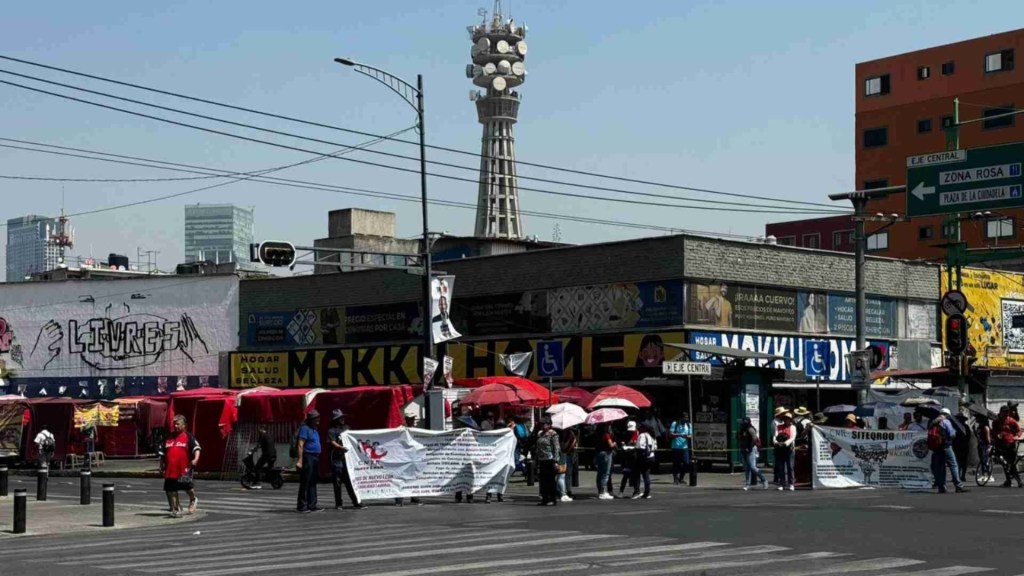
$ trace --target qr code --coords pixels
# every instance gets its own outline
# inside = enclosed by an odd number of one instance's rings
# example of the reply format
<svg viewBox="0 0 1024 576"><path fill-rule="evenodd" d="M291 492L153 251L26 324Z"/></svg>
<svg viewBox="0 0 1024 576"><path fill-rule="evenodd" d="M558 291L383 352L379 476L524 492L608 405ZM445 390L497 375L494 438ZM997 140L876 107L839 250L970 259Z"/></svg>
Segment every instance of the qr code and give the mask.
<svg viewBox="0 0 1024 576"><path fill-rule="evenodd" d="M1019 353L1024 352L1024 301L1003 299L1002 306L1003 346L1011 352Z"/></svg>

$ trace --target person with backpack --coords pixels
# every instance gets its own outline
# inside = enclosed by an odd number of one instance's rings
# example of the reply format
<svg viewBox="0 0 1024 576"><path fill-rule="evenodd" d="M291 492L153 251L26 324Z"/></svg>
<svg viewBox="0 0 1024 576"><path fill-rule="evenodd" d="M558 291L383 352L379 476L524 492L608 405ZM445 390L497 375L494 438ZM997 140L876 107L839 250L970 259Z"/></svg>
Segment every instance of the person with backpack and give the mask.
<svg viewBox="0 0 1024 576"><path fill-rule="evenodd" d="M682 412L677 420L671 423L668 432L671 439L673 485L683 485L685 477L691 464L690 451L690 441L692 437L692 427L689 421L689 417L686 412Z"/></svg>
<svg viewBox="0 0 1024 576"><path fill-rule="evenodd" d="M953 442L956 436L956 431L951 421L951 411L947 408L942 408L939 414L929 425L927 436L927 444L932 453L931 467L938 493L946 493L945 483L946 479L946 465L950 467L952 474L952 479L957 493L968 492L960 478L958 465L953 448Z"/></svg>
<svg viewBox="0 0 1024 576"><path fill-rule="evenodd" d="M199 461L201 449L194 436L186 430L187 426L186 416L178 414L173 418L174 431L166 438L161 456L161 467L164 473L164 489L172 518L177 518L181 516L181 509L179 491L185 491L189 497L188 514L194 514L197 508L198 501L194 485L193 472Z"/></svg>
<svg viewBox="0 0 1024 576"><path fill-rule="evenodd" d="M1012 481L1016 480L1019 488L1023 485L1016 466L1017 456L1017 443L1021 436L1021 427L1013 414L1015 410L1008 405L1002 407L993 427L993 432L995 436L995 449L1002 458L1006 481L1001 486L1008 487L1012 486Z"/></svg>
<svg viewBox="0 0 1024 576"><path fill-rule="evenodd" d="M763 489L767 489L768 485L764 476L757 466L758 455L761 444L757 430L753 425L750 418L744 417L738 432L738 441L744 465L744 483L743 490L747 491L750 487L761 485Z"/></svg>
<svg viewBox="0 0 1024 576"><path fill-rule="evenodd" d="M33 441L36 445L39 457L40 468L48 468L49 464L53 457L55 452L55 436L49 431L48 426L44 424L41 431L37 435Z"/></svg>
<svg viewBox="0 0 1024 576"><path fill-rule="evenodd" d="M633 474L634 478L634 492L631 499L651 499L651 484L650 471L654 464L656 455L657 443L652 433L653 429L647 424L640 424L640 432L634 450L635 461ZM643 495L639 491L641 478L644 486Z"/></svg>
<svg viewBox="0 0 1024 576"><path fill-rule="evenodd" d="M296 466L300 474L297 502L297 512L302 513L319 512L324 509L317 506L317 482L319 470L319 460L322 449L319 431L320 415L318 411L312 410L307 415L305 423L300 427L296 439L295 451L297 458Z"/></svg>

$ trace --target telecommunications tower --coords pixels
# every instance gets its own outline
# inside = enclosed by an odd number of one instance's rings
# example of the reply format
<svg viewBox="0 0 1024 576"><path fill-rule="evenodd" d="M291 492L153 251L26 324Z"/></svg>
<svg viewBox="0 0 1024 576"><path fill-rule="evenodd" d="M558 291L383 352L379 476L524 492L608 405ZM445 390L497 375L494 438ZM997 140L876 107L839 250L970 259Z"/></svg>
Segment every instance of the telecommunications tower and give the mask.
<svg viewBox="0 0 1024 576"><path fill-rule="evenodd" d="M473 89L469 98L476 103L479 122L483 125L479 187L475 227L475 235L479 237L518 239L523 237L516 174L513 126L517 120L521 95L513 89L524 82L527 74L524 63L528 48L524 38L528 28L502 15L501 0L496 0L492 17L488 23L486 10L481 8L482 24L467 27L473 43L471 52L472 64L466 66L466 75L483 91Z"/></svg>

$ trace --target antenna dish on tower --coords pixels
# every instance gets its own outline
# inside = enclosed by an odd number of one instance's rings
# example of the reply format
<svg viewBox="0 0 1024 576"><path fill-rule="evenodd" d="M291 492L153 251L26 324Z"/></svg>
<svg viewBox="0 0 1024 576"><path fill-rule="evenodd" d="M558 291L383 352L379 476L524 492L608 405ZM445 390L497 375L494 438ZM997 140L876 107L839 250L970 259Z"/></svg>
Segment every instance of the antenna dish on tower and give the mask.
<svg viewBox="0 0 1024 576"><path fill-rule="evenodd" d="M524 76L526 71L525 66L522 62L516 62L511 65L511 72L516 76L520 77Z"/></svg>
<svg viewBox="0 0 1024 576"><path fill-rule="evenodd" d="M476 101L479 99L480 95L478 91L474 90L470 90L469 93L469 100L472 101Z"/></svg>
<svg viewBox="0 0 1024 576"><path fill-rule="evenodd" d="M507 41L503 40L498 40L496 47L497 52L501 54L505 54L510 51L510 47Z"/></svg>
<svg viewBox="0 0 1024 576"><path fill-rule="evenodd" d="M468 78L473 78L474 76L474 65L472 64L467 64L465 69L465 73L467 77Z"/></svg>
<svg viewBox="0 0 1024 576"><path fill-rule="evenodd" d="M528 50L528 46L525 40L516 43L516 50L521 56L525 56Z"/></svg>
<svg viewBox="0 0 1024 576"><path fill-rule="evenodd" d="M492 88L496 91L500 92L504 91L507 86L506 80L502 77L498 76L493 79L492 84Z"/></svg>
<svg viewBox="0 0 1024 576"><path fill-rule="evenodd" d="M496 66L493 62L489 62L484 65L483 69L484 73L489 76L495 74L497 70Z"/></svg>
<svg viewBox="0 0 1024 576"><path fill-rule="evenodd" d="M484 53L489 52L491 45L490 40L485 37L481 37L476 43L477 53Z"/></svg>
<svg viewBox="0 0 1024 576"><path fill-rule="evenodd" d="M505 60L500 60L497 65L498 72L504 75L510 74L511 70L511 66L509 62Z"/></svg>

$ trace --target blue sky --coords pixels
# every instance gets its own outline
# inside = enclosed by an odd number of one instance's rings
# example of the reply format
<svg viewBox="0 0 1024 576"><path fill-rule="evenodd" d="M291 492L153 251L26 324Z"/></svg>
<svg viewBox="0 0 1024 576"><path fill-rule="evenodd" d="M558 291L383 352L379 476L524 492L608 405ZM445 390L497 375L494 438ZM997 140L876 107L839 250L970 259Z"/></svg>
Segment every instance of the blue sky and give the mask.
<svg viewBox="0 0 1024 576"><path fill-rule="evenodd" d="M585 2L515 0L511 15L529 26L528 79L515 135L519 160L682 185L808 201L825 201L826 194L852 189L854 170L854 64L863 61L1017 28L1022 24L997 15L1019 14L1019 0L953 1L718 0L714 1ZM4 9L0 54L378 134L393 132L413 125L413 111L383 87L331 61L342 54L411 79L425 75L428 143L478 152L481 132L464 73L471 46L465 27L478 22L477 9L492 6L491 0L431 2L220 2L192 0L158 3L114 0L103 2L14 3ZM257 239L287 239L303 245L327 234L327 210L352 206L397 211L400 237L417 235L420 224L417 204L243 182L194 195L75 219L78 254L157 250L164 270L183 260L183 204L226 202L255 206ZM309 155L175 127L0 85L0 136L240 171L256 170L304 161ZM185 191L222 180L156 183L55 183L1 180L3 219L29 213L56 214L63 194L70 213ZM795 217L635 206L522 192L523 209L696 230L758 235L766 221ZM361 143L360 137L167 98L2 61L0 68L349 145ZM0 149L0 175L76 178L156 178L175 173ZM412 195L418 194L419 176L333 160L280 172L277 176ZM528 217L524 232L549 241L558 222L563 242L586 243L660 233ZM433 206L431 230L471 235L473 211ZM522 167L520 174L697 198L713 203L714 197L604 181ZM476 185L431 178L430 196L475 203ZM231 128L235 132L326 152L338 148ZM429 158L476 167L474 158L430 151ZM415 156L416 147L387 143L376 149ZM416 163L361 154L351 157L417 168ZM523 187L556 188L523 181ZM475 173L438 169L473 178Z"/></svg>

